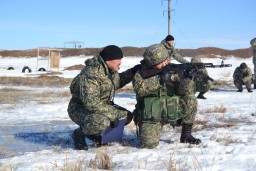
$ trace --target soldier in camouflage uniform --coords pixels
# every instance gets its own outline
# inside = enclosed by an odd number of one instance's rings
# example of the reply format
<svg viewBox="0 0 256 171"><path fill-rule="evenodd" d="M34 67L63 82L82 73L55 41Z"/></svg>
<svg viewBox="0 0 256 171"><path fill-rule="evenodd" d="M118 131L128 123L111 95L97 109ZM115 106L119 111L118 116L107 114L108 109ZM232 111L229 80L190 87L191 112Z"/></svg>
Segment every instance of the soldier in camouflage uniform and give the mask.
<svg viewBox="0 0 256 171"><path fill-rule="evenodd" d="M238 90L238 92L242 92L243 91L243 87L241 86L245 85L248 91L249 92L253 92L251 87L252 81L252 72L250 68L248 67L246 63L241 63L239 67L236 68L233 75L234 83Z"/></svg>
<svg viewBox="0 0 256 171"><path fill-rule="evenodd" d="M171 35L167 35L167 37L163 40L161 42L162 46L163 44L164 46L168 52L169 59L171 62L172 57L173 58L179 62L182 63L186 63L190 62L188 61L180 55L174 47L173 44L174 46L174 37Z"/></svg>
<svg viewBox="0 0 256 171"><path fill-rule="evenodd" d="M254 80L256 80L256 38L254 38L250 41L251 49L252 47L253 57L254 71ZM256 84L254 81L254 89L256 89Z"/></svg>
<svg viewBox="0 0 256 171"><path fill-rule="evenodd" d="M186 143L197 144L201 143L201 139L194 138L191 134L192 127L195 117L197 109L197 101L192 90L193 82L187 78L181 79L176 75L156 75L143 80L141 73L146 70L152 68L160 69L169 64L169 57L168 52L162 44L155 44L148 47L145 51L143 56L144 58L141 62L141 68L135 75L132 83L136 94L137 103L135 107L134 116L134 122L139 128L140 144L142 148L155 148L159 143L160 135L163 125L167 124L178 125L182 125L182 131L180 139L180 143Z"/></svg>
<svg viewBox="0 0 256 171"><path fill-rule="evenodd" d="M191 108L191 116L195 116L196 112L196 107L192 107L195 106L197 106L197 101L195 96L193 87L194 83L195 82L191 79L183 79L180 83L173 88L175 91L177 95L181 96L186 99L187 104L192 104L193 104ZM165 39L161 41L161 43L165 48L167 50L169 63L171 63L172 58L181 63L189 63L189 61L188 61L180 55L174 47L174 37L171 35L167 35ZM190 106L192 105L188 105ZM189 120L188 122L190 122Z"/></svg>
<svg viewBox="0 0 256 171"><path fill-rule="evenodd" d="M184 122L186 123L193 123L194 118L196 114L197 108L197 102L194 91L193 87L194 85L194 81L191 79L184 79L178 84L180 85L176 85L175 88L174 88L177 95L182 96L182 97L190 107L190 114L191 118L189 119L182 119L187 121ZM188 61L180 55L174 47L174 37L171 35L167 35L165 39L161 41L161 44L164 46L168 53L168 59L170 64L172 59L172 58L181 63L189 63L189 61ZM183 129L184 132L187 129ZM202 140L198 141L200 143L201 141Z"/></svg>
<svg viewBox="0 0 256 171"><path fill-rule="evenodd" d="M87 150L88 148L85 139L85 136L97 143L101 143L101 132L105 130L109 126L113 128L118 126L119 119L126 119L126 124L130 123L133 117L132 113L126 109L117 105L113 101L116 89L121 88L131 81L139 65L136 66L121 73L118 73L121 63L121 59L123 58L123 54L120 48L114 45L108 45L100 53L92 58L85 61L85 66L77 76L73 80L70 87L72 97L69 103L68 110L68 114L72 121L79 125L79 128L74 131L72 136L75 143L75 149L82 150Z"/></svg>
<svg viewBox="0 0 256 171"><path fill-rule="evenodd" d="M213 79L209 77L207 70L204 68L202 68L197 70L197 74L194 79L195 84L194 93L199 92L198 96L196 97L199 99L206 99L206 97L204 95L206 92L210 90L212 83L211 79L212 81ZM193 57L191 60L191 63L202 63L201 58L197 57Z"/></svg>

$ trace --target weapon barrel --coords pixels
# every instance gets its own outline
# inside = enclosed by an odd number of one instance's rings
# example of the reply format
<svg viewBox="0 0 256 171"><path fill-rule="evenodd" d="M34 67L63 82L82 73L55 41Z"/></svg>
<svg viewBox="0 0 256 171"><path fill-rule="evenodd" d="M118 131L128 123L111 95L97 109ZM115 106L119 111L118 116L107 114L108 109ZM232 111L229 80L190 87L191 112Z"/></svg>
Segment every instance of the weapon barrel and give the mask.
<svg viewBox="0 0 256 171"><path fill-rule="evenodd" d="M145 79L146 79L153 76L161 74L163 71L162 69L149 69L145 71L140 73L142 78Z"/></svg>

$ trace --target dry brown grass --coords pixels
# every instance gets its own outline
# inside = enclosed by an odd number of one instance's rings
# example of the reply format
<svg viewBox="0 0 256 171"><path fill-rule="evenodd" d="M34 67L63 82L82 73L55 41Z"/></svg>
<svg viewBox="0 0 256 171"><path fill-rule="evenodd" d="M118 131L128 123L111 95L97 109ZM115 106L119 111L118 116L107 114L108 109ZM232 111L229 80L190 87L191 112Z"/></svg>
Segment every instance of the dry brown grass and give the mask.
<svg viewBox="0 0 256 171"><path fill-rule="evenodd" d="M2 168L0 168L0 171L14 171L15 169L15 168L13 164L10 164L6 166L2 166Z"/></svg>
<svg viewBox="0 0 256 171"><path fill-rule="evenodd" d="M203 125L203 126L207 124L209 121L207 120L203 120L195 119L194 123L196 124L194 125Z"/></svg>
<svg viewBox="0 0 256 171"><path fill-rule="evenodd" d="M70 162L66 159L64 163L63 167L60 168L61 171L81 171L86 170L87 166L86 167L86 162L84 160L80 160L75 162Z"/></svg>
<svg viewBox="0 0 256 171"><path fill-rule="evenodd" d="M179 171L179 170L176 165L176 162L174 154L173 153L170 157L168 164L168 166L167 170L170 171Z"/></svg>
<svg viewBox="0 0 256 171"><path fill-rule="evenodd" d="M79 64L80 65L74 65L66 68L63 70L82 70L83 69L85 65Z"/></svg>
<svg viewBox="0 0 256 171"><path fill-rule="evenodd" d="M233 136L231 135L228 136L215 138L217 139L215 141L220 143L226 146L227 146L234 143L239 143L239 141L235 140ZM213 138L212 136L211 139Z"/></svg>
<svg viewBox="0 0 256 171"><path fill-rule="evenodd" d="M226 107L225 107L222 105L218 107L215 106L214 108L210 108L199 111L199 114L210 113L226 113L227 110Z"/></svg>
<svg viewBox="0 0 256 171"><path fill-rule="evenodd" d="M39 75L41 76L54 75L58 74L59 75L64 73L57 71L51 71L53 72L49 72Z"/></svg>
<svg viewBox="0 0 256 171"><path fill-rule="evenodd" d="M0 77L0 81L2 85L17 86L22 86L39 87L64 87L69 86L72 80L72 79L61 78L61 77L43 74L36 77Z"/></svg>
<svg viewBox="0 0 256 171"><path fill-rule="evenodd" d="M41 104L52 103L56 102L56 99L60 99L64 97L69 97L71 96L69 90L62 91L60 92L56 91L38 92L33 92L29 90L21 90L13 88L2 88L4 89L0 89L0 103L3 104L16 104L22 102L24 103L33 101Z"/></svg>
<svg viewBox="0 0 256 171"><path fill-rule="evenodd" d="M211 88L211 90L227 89L233 89L234 87L234 86L233 82L228 82L224 80L215 80L212 85Z"/></svg>
<svg viewBox="0 0 256 171"><path fill-rule="evenodd" d="M106 151L102 151L98 150L97 149L95 158L90 160L89 165L91 168L96 169L100 169L111 170L112 166L112 162L111 158L107 153Z"/></svg>
<svg viewBox="0 0 256 171"><path fill-rule="evenodd" d="M27 90L20 90L12 88L2 88L4 89L0 89L0 103L3 104L14 104L19 103L17 102L23 99L26 98L29 93L29 91Z"/></svg>

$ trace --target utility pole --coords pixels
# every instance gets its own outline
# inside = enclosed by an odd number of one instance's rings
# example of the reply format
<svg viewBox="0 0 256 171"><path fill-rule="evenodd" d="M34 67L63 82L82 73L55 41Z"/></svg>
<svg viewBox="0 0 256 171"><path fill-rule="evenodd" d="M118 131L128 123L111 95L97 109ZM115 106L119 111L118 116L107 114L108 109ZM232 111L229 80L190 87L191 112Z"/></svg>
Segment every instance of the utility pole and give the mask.
<svg viewBox="0 0 256 171"><path fill-rule="evenodd" d="M171 4L171 0L168 0L168 35L170 35L170 25L171 11L171 6L170 8Z"/></svg>

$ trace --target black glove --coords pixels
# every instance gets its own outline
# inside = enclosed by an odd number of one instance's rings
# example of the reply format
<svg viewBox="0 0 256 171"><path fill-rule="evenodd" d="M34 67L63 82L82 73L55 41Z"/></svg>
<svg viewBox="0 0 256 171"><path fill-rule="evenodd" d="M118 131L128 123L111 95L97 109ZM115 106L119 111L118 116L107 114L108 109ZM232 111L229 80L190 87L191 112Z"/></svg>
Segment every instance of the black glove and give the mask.
<svg viewBox="0 0 256 171"><path fill-rule="evenodd" d="M179 83L181 80L182 76L182 72L178 72L174 71L175 72L163 72L160 76L160 82L168 82Z"/></svg>
<svg viewBox="0 0 256 171"><path fill-rule="evenodd" d="M116 128L119 124L119 120L120 119L116 118L114 120L110 122L110 127L112 128Z"/></svg>
<svg viewBox="0 0 256 171"><path fill-rule="evenodd" d="M163 72L160 76L161 82L168 82L172 81L171 78L171 73L167 72Z"/></svg>
<svg viewBox="0 0 256 171"><path fill-rule="evenodd" d="M196 76L198 72L197 73L197 69L193 68L189 70L185 70L184 73L184 77L187 78L192 79Z"/></svg>
<svg viewBox="0 0 256 171"><path fill-rule="evenodd" d="M141 64L138 64L136 65L132 68L131 69L132 74L134 75L137 71L141 69Z"/></svg>

